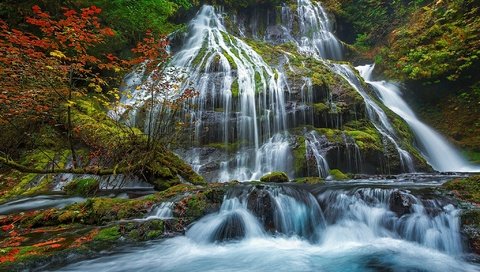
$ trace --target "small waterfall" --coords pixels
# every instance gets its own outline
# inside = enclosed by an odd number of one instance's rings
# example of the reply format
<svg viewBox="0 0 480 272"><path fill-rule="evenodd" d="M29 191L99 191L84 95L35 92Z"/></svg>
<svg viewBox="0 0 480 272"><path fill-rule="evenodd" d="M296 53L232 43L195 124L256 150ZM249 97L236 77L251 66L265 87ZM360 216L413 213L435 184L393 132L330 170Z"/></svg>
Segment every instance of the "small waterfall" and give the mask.
<svg viewBox="0 0 480 272"><path fill-rule="evenodd" d="M446 201L425 198L405 190L382 188L365 188L360 185L344 187L317 187L311 191L297 186L247 186L241 185L231 189L225 197L219 212L205 216L191 226L185 236L176 237L106 256L69 265L61 271L111 270L120 271L357 271L426 271L430 272L447 271L469 272L478 270L480 266L464 259L459 227L458 210Z"/></svg>
<svg viewBox="0 0 480 272"><path fill-rule="evenodd" d="M327 160L325 158L326 145L328 144L328 140L323 136L318 135L317 131L310 131L305 135L306 155L308 159L311 155L315 159L317 170L317 175L324 178L328 176L330 171ZM307 163L309 161L307 158Z"/></svg>
<svg viewBox="0 0 480 272"><path fill-rule="evenodd" d="M162 202L161 204L154 208L154 209L151 213L146 219L146 220L155 219L169 219L173 218L173 213L172 209L174 204L173 202Z"/></svg>
<svg viewBox="0 0 480 272"><path fill-rule="evenodd" d="M325 235L327 242L337 243L344 241L367 241L379 237L388 237L408 240L419 244L423 246L456 255L460 255L463 251L459 228L460 224L458 216L459 211L450 204L445 204L435 200L423 200L405 191L394 189L361 188L349 191L343 190L328 190L318 196L321 206L325 211L325 217L329 226Z"/></svg>
<svg viewBox="0 0 480 272"><path fill-rule="evenodd" d="M315 197L307 191L286 187L276 187L252 188L247 186L238 188L231 191L225 197L219 213L206 216L193 225L187 232L187 236L197 241L204 242L235 240L247 238L263 237L268 233L302 237L314 241L319 241L321 230L325 228L323 213Z"/></svg>
<svg viewBox="0 0 480 272"><path fill-rule="evenodd" d="M241 186L230 191L226 196L219 212L206 216L190 228L186 235L192 239L207 242L245 239L257 237L264 237L267 233L301 237L315 243L368 242L378 238L385 237L410 241L423 246L455 255L462 255L463 249L459 226L458 210L448 203L437 200L423 199L405 190L376 188L359 188L334 190L328 189L323 192L313 194L305 190L289 186L272 186L258 187Z"/></svg>
<svg viewBox="0 0 480 272"><path fill-rule="evenodd" d="M185 235L191 239L203 243L209 243L217 241L258 237L261 237L265 234L263 228L255 217L247 208L248 204L246 200L248 195L244 191L240 191L240 195L234 195L233 192L225 197L219 212L215 214L208 215L201 219L190 228Z"/></svg>
<svg viewBox="0 0 480 272"><path fill-rule="evenodd" d="M299 51L319 58L341 60L342 58L342 48L341 44L332 32L334 29L333 25L324 9L319 2L313 2L309 0L297 0L298 9L297 10L299 21L300 36L296 39L298 40Z"/></svg>
<svg viewBox="0 0 480 272"><path fill-rule="evenodd" d="M445 172L449 171L464 172L480 172L480 167L472 165L466 161L452 145L439 134L418 119L415 114L401 96L399 88L393 84L383 81L372 81L372 75L374 64L356 67L362 77L377 90L378 95L384 104L408 123L417 138L419 145L429 164L436 170Z"/></svg>
<svg viewBox="0 0 480 272"><path fill-rule="evenodd" d="M370 97L364 89L358 78L349 66L344 64L332 64L331 66L334 71L341 76L361 95L365 102L368 116L370 120L380 134L391 143L394 145L399 155L402 166L406 172L414 172L413 160L409 152L401 148L396 139L396 133L386 114L376 102L370 98Z"/></svg>
<svg viewBox="0 0 480 272"><path fill-rule="evenodd" d="M362 172L362 163L363 163L360 149L354 139L348 136L344 133L342 133L342 138L346 148L346 157L348 165L347 165L351 172L355 172L360 173Z"/></svg>

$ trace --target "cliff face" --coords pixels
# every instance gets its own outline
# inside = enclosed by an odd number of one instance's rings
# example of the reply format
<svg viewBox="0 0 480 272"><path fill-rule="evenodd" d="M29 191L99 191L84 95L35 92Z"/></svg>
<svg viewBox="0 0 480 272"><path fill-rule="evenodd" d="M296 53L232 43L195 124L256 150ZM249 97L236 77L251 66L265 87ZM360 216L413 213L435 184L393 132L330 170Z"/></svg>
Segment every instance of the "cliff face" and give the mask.
<svg viewBox="0 0 480 272"><path fill-rule="evenodd" d="M283 4L269 3L239 7L228 5L221 7L203 6L191 22L188 27L172 36L173 64L187 70L188 85L200 92L196 102L199 108L194 115L195 133L192 142L178 152L210 180L222 178L241 179L258 178L263 173L276 170L283 170L293 177L322 175L326 168L319 166L324 159L328 164L326 176L329 168L351 173L386 174L409 171L401 152L407 153L417 171L430 169L415 148L414 137L404 122L379 102L373 90L367 85L350 64L340 61L351 53L352 48L335 37L336 21L321 4L314 1L289 1ZM248 169L242 173L223 176L219 173L232 173L237 169ZM271 147L281 151L277 153L268 151ZM381 127L387 123L391 130ZM375 109L370 109L373 102Z"/></svg>

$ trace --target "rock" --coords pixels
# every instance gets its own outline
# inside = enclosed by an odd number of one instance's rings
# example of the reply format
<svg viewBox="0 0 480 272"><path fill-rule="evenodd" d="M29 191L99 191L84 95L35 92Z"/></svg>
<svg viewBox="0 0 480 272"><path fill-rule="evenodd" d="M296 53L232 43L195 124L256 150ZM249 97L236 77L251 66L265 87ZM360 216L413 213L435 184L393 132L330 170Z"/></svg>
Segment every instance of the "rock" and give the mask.
<svg viewBox="0 0 480 272"><path fill-rule="evenodd" d="M350 178L345 174L339 170L337 169L331 169L329 173L331 177L335 180L346 180Z"/></svg>
<svg viewBox="0 0 480 272"><path fill-rule="evenodd" d="M232 213L234 214L229 215L227 219L216 229L215 234L214 241L219 241L238 240L242 239L245 235L245 226L241 216L236 213Z"/></svg>
<svg viewBox="0 0 480 272"><path fill-rule="evenodd" d="M398 190L396 190L391 194L389 204L390 210L394 212L400 217L406 214L410 213L411 206L413 205L415 200L410 196Z"/></svg>
<svg viewBox="0 0 480 272"><path fill-rule="evenodd" d="M265 175L262 177L260 179L261 182L274 182L279 183L288 182L289 180L289 179L286 173L282 172L272 172L269 174Z"/></svg>
<svg viewBox="0 0 480 272"><path fill-rule="evenodd" d="M269 194L267 190L255 188L248 196L247 206L248 210L252 212L264 226L265 230L270 231L275 231L274 216L274 211L275 205L272 201L272 199Z"/></svg>

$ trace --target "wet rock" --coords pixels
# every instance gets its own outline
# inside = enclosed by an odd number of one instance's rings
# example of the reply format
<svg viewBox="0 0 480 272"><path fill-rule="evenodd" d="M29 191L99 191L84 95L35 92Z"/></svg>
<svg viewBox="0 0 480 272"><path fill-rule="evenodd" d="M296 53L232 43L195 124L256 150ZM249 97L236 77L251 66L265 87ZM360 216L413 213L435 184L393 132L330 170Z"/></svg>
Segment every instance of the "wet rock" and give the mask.
<svg viewBox="0 0 480 272"><path fill-rule="evenodd" d="M396 190L391 194L389 204L390 210L394 212L400 217L411 212L411 208L415 201L412 197L398 190Z"/></svg>
<svg viewBox="0 0 480 272"><path fill-rule="evenodd" d="M272 201L272 199L267 191L267 190L255 188L250 194L249 193L247 206L248 210L252 212L264 226L265 230L270 231L275 231L274 216L274 211L275 205Z"/></svg>
<svg viewBox="0 0 480 272"><path fill-rule="evenodd" d="M223 223L223 224L219 226L215 233L214 240L217 241L240 240L245 236L245 226L241 216L236 213L234 213L228 217Z"/></svg>

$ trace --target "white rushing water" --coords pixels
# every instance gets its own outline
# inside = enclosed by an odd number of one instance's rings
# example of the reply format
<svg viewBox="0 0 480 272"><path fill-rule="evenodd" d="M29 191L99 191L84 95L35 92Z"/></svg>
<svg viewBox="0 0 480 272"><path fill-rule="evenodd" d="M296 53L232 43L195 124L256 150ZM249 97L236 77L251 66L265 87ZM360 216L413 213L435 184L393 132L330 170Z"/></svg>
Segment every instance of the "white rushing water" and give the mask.
<svg viewBox="0 0 480 272"><path fill-rule="evenodd" d="M356 67L362 77L377 90L379 96L384 104L408 123L415 135L421 150L430 165L436 170L446 172L450 171L461 172L480 172L480 166L475 166L471 164L461 156L459 152L442 136L417 118L415 114L404 100L398 87L392 83L384 81L374 81L371 76L375 65L365 65Z"/></svg>
<svg viewBox="0 0 480 272"><path fill-rule="evenodd" d="M311 131L306 134L305 139L306 150L307 154L306 153L307 158L312 154L316 162L317 170L317 175L324 178L328 176L330 171L328 163L325 157L325 149L324 145L328 143L327 139L325 137L321 137L316 131Z"/></svg>
<svg viewBox="0 0 480 272"><path fill-rule="evenodd" d="M272 147L284 150L288 143L283 141L289 137L277 136L281 131L284 135L287 128L284 97L285 82L281 72L272 68L249 46L241 40L227 33L221 15L215 11L214 7L205 4L189 25L189 33L186 42L183 47L173 58L172 65L185 68L189 76L183 88L194 88L200 95L192 100L196 108L191 113L191 122L195 127L195 140L199 143L220 142L226 146L235 144L239 145L239 151L227 161L222 164L222 169L219 179L225 181L234 179L247 180L254 179L273 170L278 170L289 172L289 164L288 157L280 151L272 155ZM258 167L263 164L264 169Z"/></svg>
<svg viewBox="0 0 480 272"><path fill-rule="evenodd" d="M307 0L297 0L297 12L299 23L300 34L297 40L299 48L299 51L314 56L325 59L329 59L342 60L342 46L340 42L333 33L334 27L325 10L319 2Z"/></svg>
<svg viewBox="0 0 480 272"><path fill-rule="evenodd" d="M374 188L330 189L315 194L298 188L284 186L258 188L246 187L234 189L226 196L219 212L205 216L192 226L185 236L168 239L145 247L70 265L59 271L270 271L418 271L447 272L454 271L465 272L478 271L479 266L465 262L462 258L464 251L460 237L458 211L450 204L435 200L425 199L403 190Z"/></svg>
<svg viewBox="0 0 480 272"><path fill-rule="evenodd" d="M162 203L153 209L149 216L146 217L145 220L158 219L172 219L173 217L173 210L174 203L172 202L162 202Z"/></svg>
<svg viewBox="0 0 480 272"><path fill-rule="evenodd" d="M366 92L357 76L347 64L332 64L332 69L341 76L361 95L365 102L368 117L379 133L386 139L396 147L404 172L413 172L415 171L411 154L400 146L397 139L396 133L385 112Z"/></svg>

